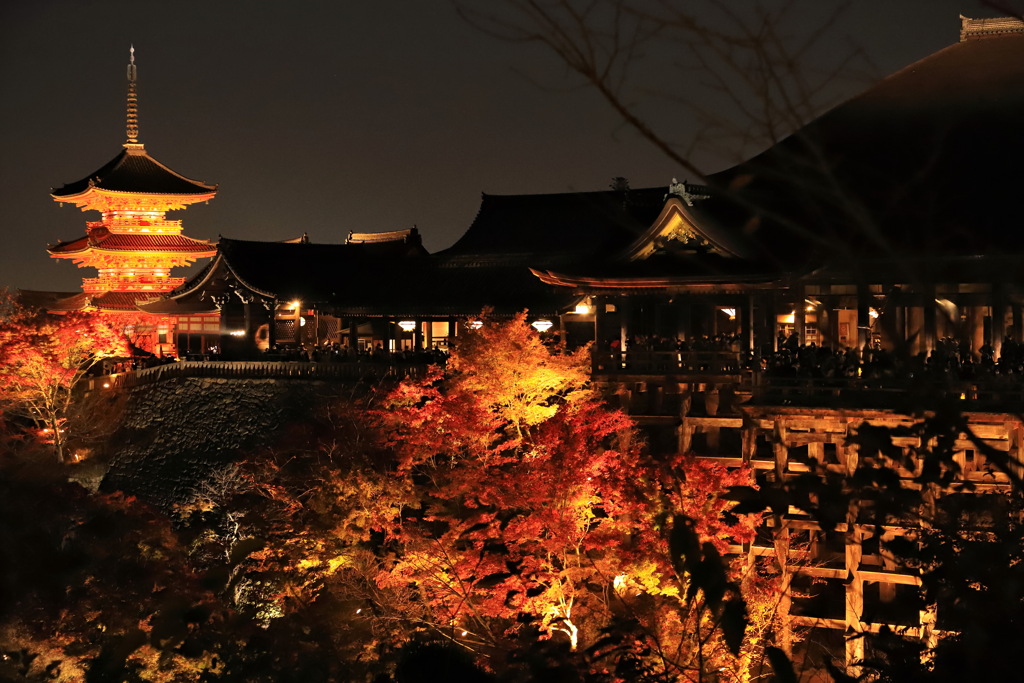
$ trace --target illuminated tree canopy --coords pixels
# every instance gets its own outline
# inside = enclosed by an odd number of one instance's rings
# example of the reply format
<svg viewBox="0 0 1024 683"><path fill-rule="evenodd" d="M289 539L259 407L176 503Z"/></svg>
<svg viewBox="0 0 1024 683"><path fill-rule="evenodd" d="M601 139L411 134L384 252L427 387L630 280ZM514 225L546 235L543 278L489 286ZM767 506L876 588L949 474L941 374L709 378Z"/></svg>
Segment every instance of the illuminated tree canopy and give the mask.
<svg viewBox="0 0 1024 683"><path fill-rule="evenodd" d="M53 446L57 459L64 462L67 442L66 420L73 401L75 388L88 371L105 357L131 355L126 338L115 325L97 313L74 312L58 316L16 308L0 322L0 401L8 412L28 419Z"/></svg>

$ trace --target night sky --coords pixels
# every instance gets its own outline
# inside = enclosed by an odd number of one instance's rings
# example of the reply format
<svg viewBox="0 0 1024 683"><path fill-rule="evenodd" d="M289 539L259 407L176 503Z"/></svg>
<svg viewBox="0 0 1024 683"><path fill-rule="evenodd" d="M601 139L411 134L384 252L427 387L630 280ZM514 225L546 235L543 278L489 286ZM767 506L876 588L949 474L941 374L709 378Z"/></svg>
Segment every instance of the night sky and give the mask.
<svg viewBox="0 0 1024 683"><path fill-rule="evenodd" d="M190 178L219 184L218 196L208 204L173 213L190 237L283 240L307 233L317 242L342 242L349 231L397 230L417 225L430 251L449 246L473 221L481 195L606 190L613 176L626 176L634 187L666 185L673 176L686 177L663 154L622 126L615 113L542 46L500 42L464 22L448 2L423 0L355 2L177 1L0 0L0 209L0 286L71 291L96 273L47 257L46 244L82 236L87 215L70 206L59 207L49 196L50 188L83 178L114 157L124 143L125 75L129 43L136 46L140 108L140 139L153 157ZM887 2L855 2L827 43L839 49L858 44L869 57L860 76L835 85L838 96L853 96L870 82L958 40L959 15L994 16L975 0L891 0ZM684 113L636 94L648 114L672 139L685 140L690 123ZM657 82L666 90L696 89L668 68ZM729 164L728 154L708 152L698 158L709 173Z"/></svg>

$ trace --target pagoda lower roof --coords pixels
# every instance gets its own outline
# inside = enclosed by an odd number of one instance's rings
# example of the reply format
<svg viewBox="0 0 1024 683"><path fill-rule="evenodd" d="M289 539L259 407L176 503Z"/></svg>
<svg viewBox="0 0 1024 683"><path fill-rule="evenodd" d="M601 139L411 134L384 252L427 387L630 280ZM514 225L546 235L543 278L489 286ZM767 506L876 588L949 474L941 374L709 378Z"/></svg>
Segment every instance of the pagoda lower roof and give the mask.
<svg viewBox="0 0 1024 683"><path fill-rule="evenodd" d="M27 306L44 309L51 312L67 312L94 309L107 312L140 313L139 304L153 300L157 296L150 292L112 292L98 293L80 292L74 293L19 290L19 302Z"/></svg>
<svg viewBox="0 0 1024 683"><path fill-rule="evenodd" d="M16 298L19 304L28 308L54 311L59 310L80 310L87 295L83 292L62 292L18 289ZM65 303L76 297L78 298L77 303L67 303L71 308L65 308Z"/></svg>
<svg viewBox="0 0 1024 683"><path fill-rule="evenodd" d="M99 295L91 295L88 305L101 311L114 312L123 312L140 313L139 303L151 301L156 297L153 293L135 292L107 292Z"/></svg>
<svg viewBox="0 0 1024 683"><path fill-rule="evenodd" d="M141 145L128 145L109 162L83 179L65 185L52 191L52 196L59 201L68 201L93 189L115 192L186 196L193 195L209 195L216 192L217 186L190 179L174 171L151 157Z"/></svg>
<svg viewBox="0 0 1024 683"><path fill-rule="evenodd" d="M96 230L93 233L74 240L60 243L49 248L50 254L75 254L92 250L121 252L134 251L189 253L197 256L204 255L212 256L216 250L214 245L207 241L174 234L105 233L99 235Z"/></svg>

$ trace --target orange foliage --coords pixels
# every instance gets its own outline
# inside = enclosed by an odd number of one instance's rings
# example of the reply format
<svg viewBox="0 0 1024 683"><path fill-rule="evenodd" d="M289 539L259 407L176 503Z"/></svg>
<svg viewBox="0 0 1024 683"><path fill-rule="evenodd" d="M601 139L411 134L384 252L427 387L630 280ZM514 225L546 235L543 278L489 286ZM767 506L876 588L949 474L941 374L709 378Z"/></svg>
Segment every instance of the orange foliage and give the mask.
<svg viewBox="0 0 1024 683"><path fill-rule="evenodd" d="M54 446L58 459L63 460L65 439L63 435L67 413L73 399L73 390L89 370L104 357L129 355L128 345L120 331L102 316L95 313L74 312L58 316L35 312L16 310L0 322L0 399L9 411L29 418Z"/></svg>
<svg viewBox="0 0 1024 683"><path fill-rule="evenodd" d="M692 643L694 620L705 622L706 634L715 631L716 612L694 608L686 587L687 578L675 572L663 530L666 517L692 518L696 534L724 554L729 541L751 541L756 521L745 517L727 520L724 513L733 504L722 495L728 486L751 483L750 471L733 472L694 460L658 463L644 456L629 439L616 438L633 427L625 415L608 407L590 386L586 349L572 355L544 346L521 314L508 323L489 323L459 343L445 376L439 371L422 382L407 382L391 394L386 409L379 413L379 425L398 461L398 475L422 483L421 507L407 512L389 529L393 559L377 576L381 586L413 592L409 607L421 622L480 651L501 647L502 639L520 633L527 623L549 637L562 638L574 648L593 645L616 618L634 618L662 653L674 651L676 674L693 667L693 648L706 648L706 643ZM708 665L738 665L719 642L720 656L707 658Z"/></svg>

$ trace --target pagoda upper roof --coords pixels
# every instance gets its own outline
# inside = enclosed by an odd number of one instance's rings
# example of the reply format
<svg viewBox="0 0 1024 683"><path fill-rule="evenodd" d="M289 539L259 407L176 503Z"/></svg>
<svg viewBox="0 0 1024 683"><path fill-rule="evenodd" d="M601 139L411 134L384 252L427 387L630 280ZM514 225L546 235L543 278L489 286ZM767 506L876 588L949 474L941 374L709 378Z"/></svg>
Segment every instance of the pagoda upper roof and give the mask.
<svg viewBox="0 0 1024 683"><path fill-rule="evenodd" d="M216 192L217 186L190 179L172 170L149 155L141 144L129 144L109 162L83 179L65 185L52 191L52 196L59 201L69 200L94 188L111 192L162 195L195 196L206 196Z"/></svg>
<svg viewBox="0 0 1024 683"><path fill-rule="evenodd" d="M92 250L122 252L129 251L189 253L198 256L212 256L217 248L207 240L196 239L177 234L147 233L114 233L101 228L92 230L88 235L49 247L49 253L56 255L66 255L83 253Z"/></svg>

